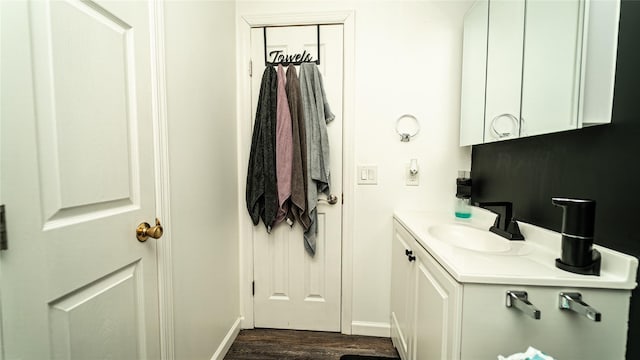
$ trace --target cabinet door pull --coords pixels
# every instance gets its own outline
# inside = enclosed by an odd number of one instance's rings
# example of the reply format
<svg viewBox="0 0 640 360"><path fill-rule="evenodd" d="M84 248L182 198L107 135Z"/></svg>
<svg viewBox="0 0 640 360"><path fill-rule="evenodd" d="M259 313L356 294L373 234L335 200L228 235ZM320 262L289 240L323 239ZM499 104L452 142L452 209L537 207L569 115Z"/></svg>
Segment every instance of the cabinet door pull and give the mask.
<svg viewBox="0 0 640 360"><path fill-rule="evenodd" d="M405 249L405 255L408 256L409 256L413 254L413 251L408 249Z"/></svg>
<svg viewBox="0 0 640 360"><path fill-rule="evenodd" d="M528 301L528 297L527 292L523 291L510 291L510 290L506 292L506 307L510 308L514 307L523 312L529 316L537 320L541 319L541 314L540 310L536 308L533 304Z"/></svg>
<svg viewBox="0 0 640 360"><path fill-rule="evenodd" d="M563 310L568 310L573 311L588 318L590 320L597 322L601 322L601 313L584 302L582 301L582 297L580 293L567 293L561 292L559 295L559 308Z"/></svg>
<svg viewBox="0 0 640 360"><path fill-rule="evenodd" d="M412 255L409 255L408 258L409 262L412 262L416 260L416 257Z"/></svg>

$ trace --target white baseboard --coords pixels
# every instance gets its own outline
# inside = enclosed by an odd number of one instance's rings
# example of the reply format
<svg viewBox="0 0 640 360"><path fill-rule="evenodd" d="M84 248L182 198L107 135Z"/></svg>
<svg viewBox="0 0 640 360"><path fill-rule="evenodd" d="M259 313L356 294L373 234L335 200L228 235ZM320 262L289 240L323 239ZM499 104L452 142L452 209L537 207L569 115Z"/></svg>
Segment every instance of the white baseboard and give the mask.
<svg viewBox="0 0 640 360"><path fill-rule="evenodd" d="M390 323L376 322L354 321L351 323L352 335L360 335L382 337L390 337Z"/></svg>
<svg viewBox="0 0 640 360"><path fill-rule="evenodd" d="M244 316L242 316L241 319L241 324L240 322L241 329L254 329L253 319L250 320L248 319Z"/></svg>
<svg viewBox="0 0 640 360"><path fill-rule="evenodd" d="M222 360L227 353L240 331L240 326L242 318L239 317L234 323L221 343L216 351L211 358L211 360Z"/></svg>

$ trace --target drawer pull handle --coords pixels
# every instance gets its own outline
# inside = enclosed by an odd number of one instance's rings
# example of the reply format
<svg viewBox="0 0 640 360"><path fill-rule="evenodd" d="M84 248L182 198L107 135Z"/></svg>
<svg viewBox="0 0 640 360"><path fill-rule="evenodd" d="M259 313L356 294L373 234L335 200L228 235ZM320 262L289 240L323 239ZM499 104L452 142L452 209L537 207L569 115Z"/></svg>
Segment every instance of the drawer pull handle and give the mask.
<svg viewBox="0 0 640 360"><path fill-rule="evenodd" d="M601 313L584 302L582 300L582 295L579 293L567 293L561 292L559 295L559 309L573 311L588 318L590 320L597 322L601 322Z"/></svg>
<svg viewBox="0 0 640 360"><path fill-rule="evenodd" d="M541 319L541 314L540 310L535 307L532 303L528 301L528 297L527 292L523 291L512 291L510 290L506 292L506 307L510 308L514 307L523 312L529 316L537 320Z"/></svg>

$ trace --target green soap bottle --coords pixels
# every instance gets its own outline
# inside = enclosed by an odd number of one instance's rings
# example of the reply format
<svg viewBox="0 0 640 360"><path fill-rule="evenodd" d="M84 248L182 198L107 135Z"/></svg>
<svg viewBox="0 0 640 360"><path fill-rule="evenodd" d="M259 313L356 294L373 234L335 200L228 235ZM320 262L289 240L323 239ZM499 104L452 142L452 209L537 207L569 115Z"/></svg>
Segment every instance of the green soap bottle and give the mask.
<svg viewBox="0 0 640 360"><path fill-rule="evenodd" d="M461 170L458 173L458 177L456 180L457 190L456 194L455 213L456 218L466 219L471 218L472 213L471 212L470 200L471 194L471 186L472 182L471 179L470 172Z"/></svg>
<svg viewBox="0 0 640 360"><path fill-rule="evenodd" d="M471 207L469 201L471 200L462 198L458 198L456 199L455 210L455 215L457 218L466 219L471 218Z"/></svg>

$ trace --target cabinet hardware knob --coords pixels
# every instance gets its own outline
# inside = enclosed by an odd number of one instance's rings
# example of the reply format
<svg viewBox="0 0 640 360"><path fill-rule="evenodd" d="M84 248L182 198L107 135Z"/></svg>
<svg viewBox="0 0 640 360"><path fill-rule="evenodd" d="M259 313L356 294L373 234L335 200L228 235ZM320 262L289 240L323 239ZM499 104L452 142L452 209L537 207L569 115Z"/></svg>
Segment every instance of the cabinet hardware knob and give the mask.
<svg viewBox="0 0 640 360"><path fill-rule="evenodd" d="M408 249L405 249L405 255L408 256L409 256L413 254L413 251Z"/></svg>
<svg viewBox="0 0 640 360"><path fill-rule="evenodd" d="M412 255L409 255L408 258L409 262L412 262L416 260L416 257Z"/></svg>

